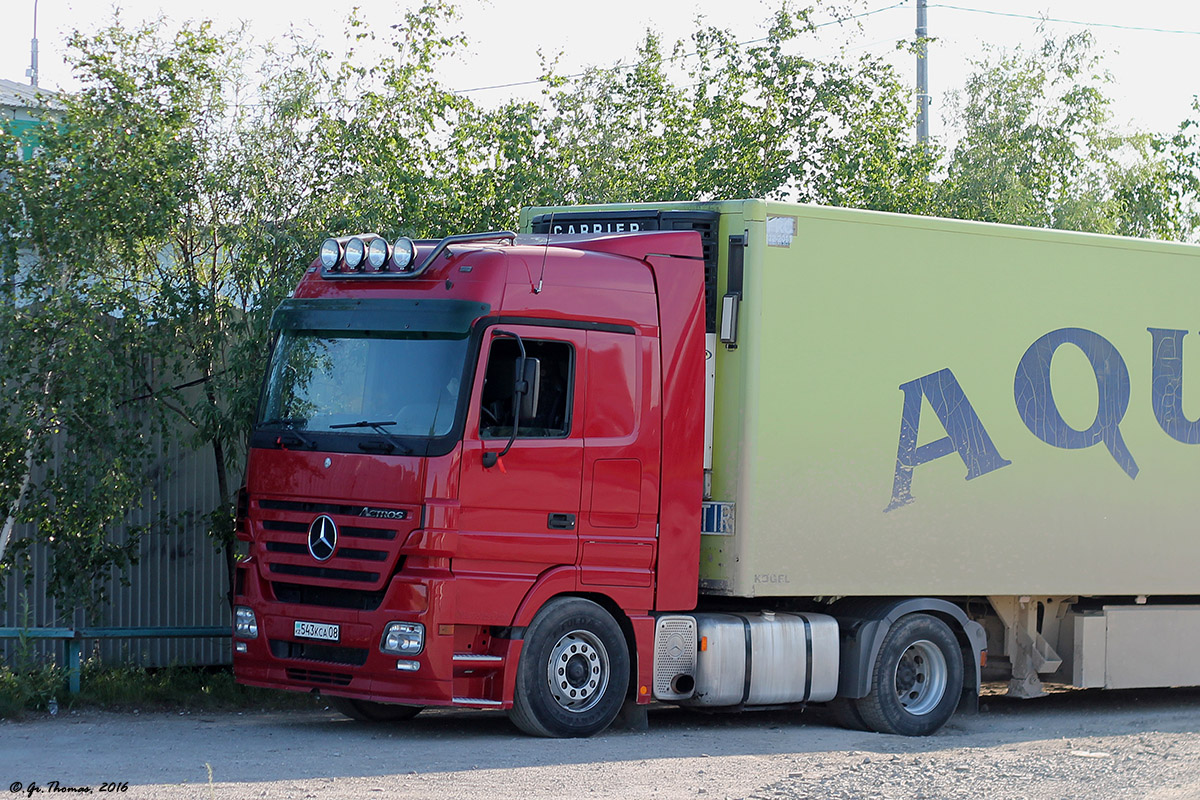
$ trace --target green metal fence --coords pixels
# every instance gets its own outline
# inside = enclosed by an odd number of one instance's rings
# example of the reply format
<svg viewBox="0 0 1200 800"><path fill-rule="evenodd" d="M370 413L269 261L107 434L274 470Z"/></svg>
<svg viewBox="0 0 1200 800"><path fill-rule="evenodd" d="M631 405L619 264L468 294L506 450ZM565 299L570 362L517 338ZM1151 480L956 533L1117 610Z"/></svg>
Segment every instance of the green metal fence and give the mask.
<svg viewBox="0 0 1200 800"><path fill-rule="evenodd" d="M69 628L28 628L0 627L0 639L40 639L61 640L65 643L69 693L79 694L82 643L86 640L106 639L212 638L230 637L232 633L230 626L177 626L173 627L93 627L73 629Z"/></svg>

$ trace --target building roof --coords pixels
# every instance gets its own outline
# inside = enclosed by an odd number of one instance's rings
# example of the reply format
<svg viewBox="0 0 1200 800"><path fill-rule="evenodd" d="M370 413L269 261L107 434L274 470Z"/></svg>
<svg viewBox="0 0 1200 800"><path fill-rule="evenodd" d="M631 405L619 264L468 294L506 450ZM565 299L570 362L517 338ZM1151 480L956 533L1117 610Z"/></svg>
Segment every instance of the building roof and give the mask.
<svg viewBox="0 0 1200 800"><path fill-rule="evenodd" d="M27 108L34 109L46 106L55 109L61 109L61 104L57 102L58 93L42 87L35 87L18 82L0 79L0 107L7 108Z"/></svg>

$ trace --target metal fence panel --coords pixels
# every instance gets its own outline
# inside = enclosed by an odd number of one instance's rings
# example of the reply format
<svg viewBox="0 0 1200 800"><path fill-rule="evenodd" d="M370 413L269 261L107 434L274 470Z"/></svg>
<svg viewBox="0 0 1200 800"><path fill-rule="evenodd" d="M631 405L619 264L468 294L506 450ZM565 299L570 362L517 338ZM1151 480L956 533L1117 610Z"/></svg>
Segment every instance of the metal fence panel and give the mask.
<svg viewBox="0 0 1200 800"><path fill-rule="evenodd" d="M139 546L139 562L126 571L127 587L116 569L107 577L111 601L95 620L59 608L47 592L51 556L45 546L34 547L28 570L14 570L0 590L0 627L82 627L88 625L119 627L231 625L226 597L227 585L224 556L208 538L205 514L217 504L218 496L212 450L207 448L192 449L176 436L153 435L160 456L152 470L141 508L129 515L129 526L148 525ZM90 643L83 655L97 654L105 663L130 663L143 666L230 664L231 656L228 638L107 640ZM64 663L62 643L40 642L30 646L38 657L54 656L60 665ZM0 640L0 655L12 664L19 647L18 642ZM13 539L31 534L29 526L18 526ZM119 542L126 532L125 525L114 529L114 536ZM235 487L237 474L229 475Z"/></svg>

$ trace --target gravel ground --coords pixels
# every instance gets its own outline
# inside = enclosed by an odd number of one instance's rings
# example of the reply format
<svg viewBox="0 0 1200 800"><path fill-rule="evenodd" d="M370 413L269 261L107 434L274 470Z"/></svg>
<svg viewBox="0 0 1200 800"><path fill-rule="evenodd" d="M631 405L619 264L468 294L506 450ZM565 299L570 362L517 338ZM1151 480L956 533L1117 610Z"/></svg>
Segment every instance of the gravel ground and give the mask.
<svg viewBox="0 0 1200 800"><path fill-rule="evenodd" d="M1200 797L1200 689L1104 693L1079 690L1025 703L989 696L979 715L958 715L935 737L913 739L848 731L835 727L820 710L703 716L671 708L652 709L649 732L611 731L589 740L543 740L520 736L501 713L451 710L426 712L411 722L372 726L342 719L335 712L68 713L0 723L0 793L31 797L65 796L63 789L90 789L93 796L114 782L120 796L135 798L485 798L489 800L572 797L619 798L736 798L814 800L907 800L952 798L1007 800L1051 798L1189 800Z"/></svg>

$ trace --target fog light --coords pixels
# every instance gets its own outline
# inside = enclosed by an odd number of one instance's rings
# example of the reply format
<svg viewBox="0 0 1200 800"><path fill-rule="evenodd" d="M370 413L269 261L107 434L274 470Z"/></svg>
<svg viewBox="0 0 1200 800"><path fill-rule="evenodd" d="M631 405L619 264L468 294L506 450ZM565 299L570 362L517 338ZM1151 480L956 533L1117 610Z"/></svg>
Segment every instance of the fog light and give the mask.
<svg viewBox="0 0 1200 800"><path fill-rule="evenodd" d="M244 642L235 642L235 651L240 654L246 654L248 651L248 645Z"/></svg>
<svg viewBox="0 0 1200 800"><path fill-rule="evenodd" d="M241 606L235 607L235 636L243 638L252 639L257 638L258 632L258 628L255 616L253 612L249 607Z"/></svg>
<svg viewBox="0 0 1200 800"><path fill-rule="evenodd" d="M404 671L413 672L418 671L420 662L408 660L397 660L396 665L396 669L399 671Z"/></svg>
<svg viewBox="0 0 1200 800"><path fill-rule="evenodd" d="M424 627L421 623L391 622L385 627L380 646L381 652L405 655L417 655L423 650L424 636Z"/></svg>

